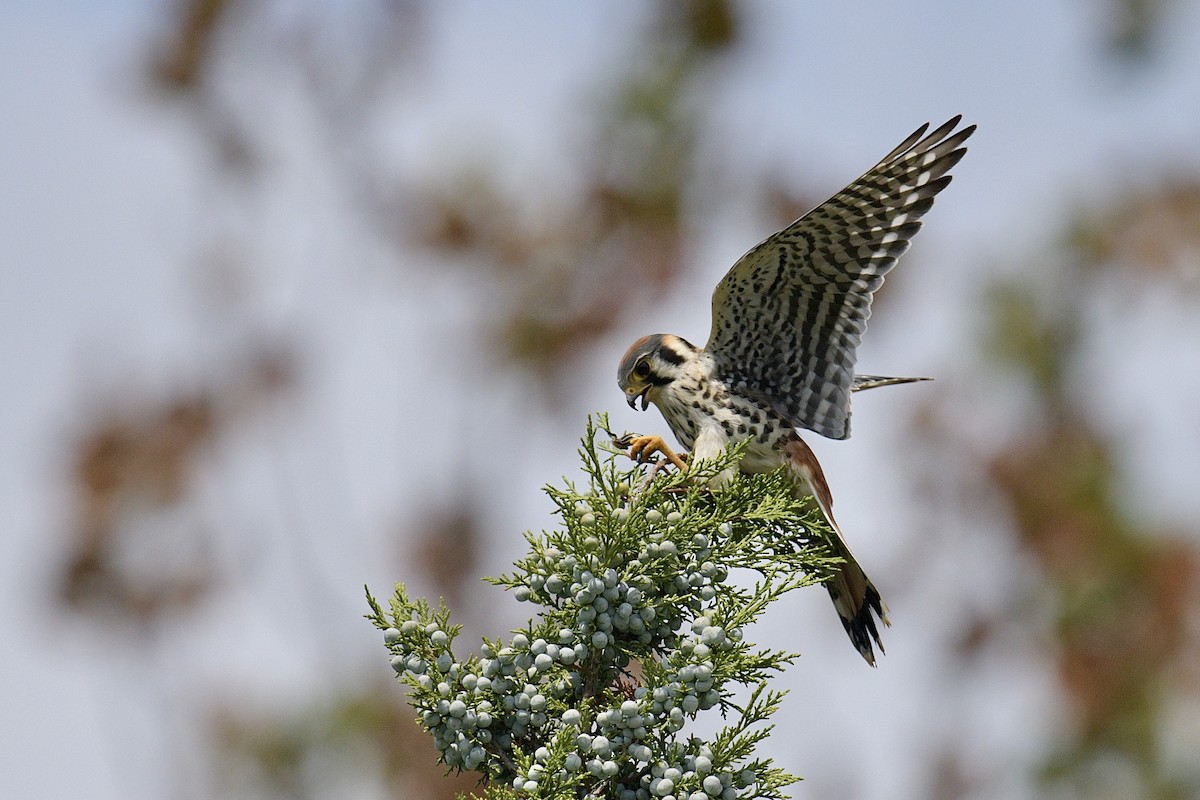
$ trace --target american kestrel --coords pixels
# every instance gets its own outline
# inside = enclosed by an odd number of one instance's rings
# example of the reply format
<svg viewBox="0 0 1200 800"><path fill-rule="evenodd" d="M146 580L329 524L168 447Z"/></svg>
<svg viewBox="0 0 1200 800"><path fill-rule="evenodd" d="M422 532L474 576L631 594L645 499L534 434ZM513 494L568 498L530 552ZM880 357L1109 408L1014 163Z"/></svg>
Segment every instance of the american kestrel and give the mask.
<svg viewBox="0 0 1200 800"><path fill-rule="evenodd" d="M670 333L645 336L633 344L620 363L617 379L632 408L637 399L657 405L677 439L697 461L717 456L732 442L750 441L738 468L753 474L786 466L795 478L797 498L812 495L835 534L844 565L826 585L848 635L864 659L874 666L873 641L883 652L875 617L889 625L885 603L850 551L832 513L832 497L820 464L795 429L804 428L835 440L849 437L852 391L921 379L854 375L856 352L870 315L872 297L921 226L920 219L951 180L947 173L962 157L975 125L956 130L962 118L958 115L929 134L924 124L864 175L789 226L754 247L734 265L713 292L711 337L702 349ZM687 466L659 437L637 437L629 453L637 459L659 451L682 469Z"/></svg>

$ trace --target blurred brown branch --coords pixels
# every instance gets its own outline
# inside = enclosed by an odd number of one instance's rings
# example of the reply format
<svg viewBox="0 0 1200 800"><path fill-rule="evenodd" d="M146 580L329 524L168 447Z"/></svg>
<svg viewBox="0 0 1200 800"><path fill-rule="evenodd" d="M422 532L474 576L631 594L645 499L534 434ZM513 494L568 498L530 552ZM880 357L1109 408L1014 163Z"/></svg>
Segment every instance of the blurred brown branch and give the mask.
<svg viewBox="0 0 1200 800"><path fill-rule="evenodd" d="M1116 275L1128 293L1160 281L1192 289L1200 262L1200 182L1177 176L1081 214L1068 225L1060 248L1050 248L1034 269L995 286L990 294L988 354L1032 390L1021 436L998 441L989 452L977 453L987 482L1003 499L1012 517L1012 532L1039 571L1027 598L1013 601L991 617L972 617L963 628L961 658L977 658L1001 629L1038 624L1020 616L1032 610L1051 615L1054 640L1043 643L1072 716L1072 728L1043 763L1042 781L1072 796L1089 797L1106 767L1128 774L1140 797L1170 799L1190 796L1198 776L1163 758L1164 716L1175 704L1200 698L1200 676L1192 666L1200 655L1200 553L1196 533L1158 530L1129 510L1122 492L1125 455L1114 434L1093 423L1089 401L1106 387L1093 386L1082 392L1072 385L1075 366L1095 333L1087 308ZM951 772L955 792L945 796L970 796L970 788ZM1106 381L1120 382L1122 362L1111 361ZM964 454L976 450L968 442L948 446Z"/></svg>
<svg viewBox="0 0 1200 800"><path fill-rule="evenodd" d="M291 383L291 368L285 356L264 350L251 357L247 364L212 382L209 387L179 394L146 407L137 399L127 408L100 414L78 444L73 480L77 520L59 582L59 598L74 611L103 612L144 624L191 606L212 590L214 565L205 558L204 529L198 521L187 536L192 542L181 550L194 554L177 562L147 555L164 551L143 537L167 536L165 530L145 530L140 521L181 503L187 495L197 462L216 438L227 431L234 422Z"/></svg>
<svg viewBox="0 0 1200 800"><path fill-rule="evenodd" d="M159 83L172 91L181 92L194 88L204 75L222 24L243 0L177 0L178 10L176 27L168 42L161 46L161 51L156 60L154 71Z"/></svg>

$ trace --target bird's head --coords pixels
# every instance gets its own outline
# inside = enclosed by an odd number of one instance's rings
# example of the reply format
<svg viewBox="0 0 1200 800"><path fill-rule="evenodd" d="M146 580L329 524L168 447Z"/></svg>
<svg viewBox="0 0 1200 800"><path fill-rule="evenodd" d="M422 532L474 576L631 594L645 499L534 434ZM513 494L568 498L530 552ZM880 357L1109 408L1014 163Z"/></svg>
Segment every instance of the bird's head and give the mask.
<svg viewBox="0 0 1200 800"><path fill-rule="evenodd" d="M636 400L641 399L643 412L650 402L655 401L658 391L683 375L686 364L696 356L698 350L686 341L670 334L654 334L642 338L635 342L622 358L618 371L618 382L631 408L635 407Z"/></svg>

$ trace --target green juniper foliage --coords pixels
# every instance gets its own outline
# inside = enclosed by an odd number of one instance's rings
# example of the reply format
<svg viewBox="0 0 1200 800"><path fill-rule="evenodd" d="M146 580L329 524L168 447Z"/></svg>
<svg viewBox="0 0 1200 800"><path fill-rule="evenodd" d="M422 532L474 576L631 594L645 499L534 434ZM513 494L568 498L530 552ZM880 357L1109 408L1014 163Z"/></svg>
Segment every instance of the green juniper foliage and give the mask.
<svg viewBox="0 0 1200 800"><path fill-rule="evenodd" d="M411 687L411 701L450 769L479 772L488 798L727 800L785 798L782 789L798 779L754 753L772 727L764 723L778 708L784 693L768 688L768 679L794 660L796 653L759 649L743 638L743 630L783 593L827 578L836 562L823 521L794 500L790 480L780 473L736 477L727 488L711 492L706 481L738 461L741 447L681 474L655 465L635 465L596 445L598 427L590 420L580 453L588 480L587 487L547 488L563 527L526 536L531 550L512 574L491 580L541 608L537 617L508 641L483 641L480 655L458 660L450 649L461 627L452 625L444 604L436 610L398 584L387 614L368 592L372 622L381 630L399 679ZM716 708L728 723L707 742L688 734L688 722ZM738 570L741 584L729 579Z"/></svg>

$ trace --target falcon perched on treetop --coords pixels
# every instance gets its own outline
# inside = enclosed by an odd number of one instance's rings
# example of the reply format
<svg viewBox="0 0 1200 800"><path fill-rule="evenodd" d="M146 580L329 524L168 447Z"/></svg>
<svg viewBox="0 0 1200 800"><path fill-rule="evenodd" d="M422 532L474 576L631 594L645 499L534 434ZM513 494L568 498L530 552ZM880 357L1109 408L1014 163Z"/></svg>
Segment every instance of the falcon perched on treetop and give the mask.
<svg viewBox="0 0 1200 800"><path fill-rule="evenodd" d="M732 267L713 292L711 337L702 349L671 334L654 334L637 340L621 360L617 377L631 407L637 399L657 405L675 435L696 461L714 457L731 443L750 440L739 467L742 472L764 472L786 466L795 477L797 497L812 495L835 534L844 565L826 585L849 637L867 662L874 665L872 638L883 652L875 617L890 625L882 598L851 553L832 514L832 497L819 462L795 429L804 428L836 440L849 437L852 391L922 379L854 375L856 352L869 318L872 297L921 226L921 216L932 207L935 196L952 181L947 173L967 152L962 145L975 130L974 124L956 131L962 116L957 116L927 135L926 123L860 178L792 224L754 247ZM658 436L634 438L630 454L637 459L659 451L682 469L687 466Z"/></svg>

